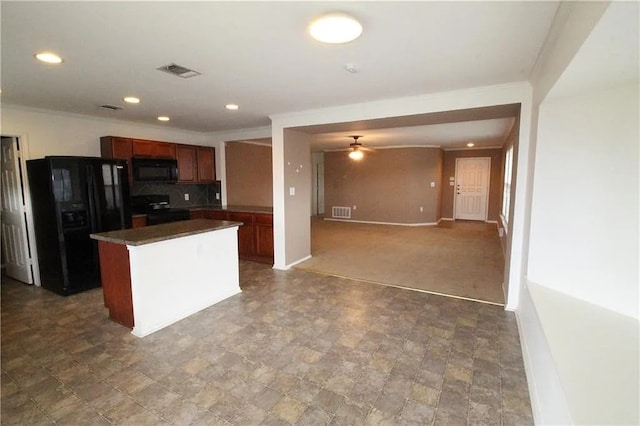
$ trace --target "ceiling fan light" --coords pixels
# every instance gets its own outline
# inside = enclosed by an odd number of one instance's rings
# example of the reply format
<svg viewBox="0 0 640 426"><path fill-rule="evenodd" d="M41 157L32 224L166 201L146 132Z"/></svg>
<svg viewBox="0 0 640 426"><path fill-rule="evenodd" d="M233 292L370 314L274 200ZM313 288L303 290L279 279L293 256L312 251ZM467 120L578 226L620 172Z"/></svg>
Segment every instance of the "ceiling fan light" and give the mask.
<svg viewBox="0 0 640 426"><path fill-rule="evenodd" d="M358 161L362 159L364 155L362 151L358 150L354 150L350 152L349 152L348 156L353 160L354 160Z"/></svg>
<svg viewBox="0 0 640 426"><path fill-rule="evenodd" d="M309 27L309 33L315 39L322 42L332 44L337 44L346 43L354 40L360 36L362 32L362 26L355 18L343 13L331 13L320 17L312 22Z"/></svg>

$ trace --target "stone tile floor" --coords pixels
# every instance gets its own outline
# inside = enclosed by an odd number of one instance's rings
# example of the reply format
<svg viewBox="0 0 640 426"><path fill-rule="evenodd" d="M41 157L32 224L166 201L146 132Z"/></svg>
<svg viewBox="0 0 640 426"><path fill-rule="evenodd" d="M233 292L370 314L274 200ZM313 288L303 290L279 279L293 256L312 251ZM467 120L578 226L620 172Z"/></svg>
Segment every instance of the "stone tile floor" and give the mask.
<svg viewBox="0 0 640 426"><path fill-rule="evenodd" d="M100 288L65 298L44 290L3 278L1 308L1 424L6 425L82 424L173 425L290 425L348 425L459 424L504 425L533 423L515 316L500 307L299 271L275 271L264 265L244 261L241 265L242 293L142 339L132 336L126 328L107 319Z"/></svg>

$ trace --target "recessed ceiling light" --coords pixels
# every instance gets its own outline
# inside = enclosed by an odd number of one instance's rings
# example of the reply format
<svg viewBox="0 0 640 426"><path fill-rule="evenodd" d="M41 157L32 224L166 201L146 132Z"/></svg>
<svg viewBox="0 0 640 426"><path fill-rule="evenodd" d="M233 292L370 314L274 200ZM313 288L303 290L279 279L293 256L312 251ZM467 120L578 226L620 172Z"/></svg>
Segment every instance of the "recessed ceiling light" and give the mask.
<svg viewBox="0 0 640 426"><path fill-rule="evenodd" d="M160 121L161 121L165 122L170 121L170 117L166 116L159 116L156 118Z"/></svg>
<svg viewBox="0 0 640 426"><path fill-rule="evenodd" d="M136 97L129 96L122 99L127 103L136 104L140 103L140 99Z"/></svg>
<svg viewBox="0 0 640 426"><path fill-rule="evenodd" d="M475 144L471 142L469 142L468 144L467 142L467 147L471 147L475 146Z"/></svg>
<svg viewBox="0 0 640 426"><path fill-rule="evenodd" d="M35 54L37 55L34 56L39 60L46 63L54 64L58 64L63 62L62 58L56 54L51 52L43 52Z"/></svg>
<svg viewBox="0 0 640 426"><path fill-rule="evenodd" d="M229 104L225 105L225 108L229 110L238 110L239 108L239 106L235 104Z"/></svg>
<svg viewBox="0 0 640 426"><path fill-rule="evenodd" d="M314 20L309 27L309 32L312 37L317 40L325 43L336 44L345 43L354 40L360 36L362 32L362 25L352 17L343 13L331 13Z"/></svg>

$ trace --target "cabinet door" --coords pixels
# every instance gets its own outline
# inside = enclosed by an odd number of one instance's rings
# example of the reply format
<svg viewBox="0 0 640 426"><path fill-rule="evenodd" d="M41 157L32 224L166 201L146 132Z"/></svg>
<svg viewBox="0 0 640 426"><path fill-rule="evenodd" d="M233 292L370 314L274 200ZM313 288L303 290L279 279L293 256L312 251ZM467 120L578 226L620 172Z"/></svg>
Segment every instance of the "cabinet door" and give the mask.
<svg viewBox="0 0 640 426"><path fill-rule="evenodd" d="M215 180L215 152L214 148L206 147L197 147L198 169L198 182L211 182Z"/></svg>
<svg viewBox="0 0 640 426"><path fill-rule="evenodd" d="M176 145L176 157L178 165L178 182L195 182L197 177L197 158L196 147L184 145Z"/></svg>
<svg viewBox="0 0 640 426"><path fill-rule="evenodd" d="M154 148L154 157L167 158L176 159L176 145L171 143L156 142Z"/></svg>
<svg viewBox="0 0 640 426"><path fill-rule="evenodd" d="M154 148L155 142L151 141L134 139L132 142L133 156L140 157L154 157Z"/></svg>
<svg viewBox="0 0 640 426"><path fill-rule="evenodd" d="M255 226L256 248L256 255L264 257L273 258L274 254L273 231L273 216L269 215L255 214Z"/></svg>
<svg viewBox="0 0 640 426"><path fill-rule="evenodd" d="M122 138L112 138L112 150L113 158L119 159L130 160L132 156L132 145L130 139Z"/></svg>
<svg viewBox="0 0 640 426"><path fill-rule="evenodd" d="M128 138L115 137L111 136L100 137L101 151L101 156L104 158L113 158L126 160L128 165L128 178L130 186L133 182L133 177L131 163L131 158L133 154L132 147L132 140Z"/></svg>
<svg viewBox="0 0 640 426"><path fill-rule="evenodd" d="M253 246L254 238L253 215L249 213L241 213L229 212L229 220L243 223L244 224L238 228L238 251L240 256L251 256L254 254L254 250Z"/></svg>

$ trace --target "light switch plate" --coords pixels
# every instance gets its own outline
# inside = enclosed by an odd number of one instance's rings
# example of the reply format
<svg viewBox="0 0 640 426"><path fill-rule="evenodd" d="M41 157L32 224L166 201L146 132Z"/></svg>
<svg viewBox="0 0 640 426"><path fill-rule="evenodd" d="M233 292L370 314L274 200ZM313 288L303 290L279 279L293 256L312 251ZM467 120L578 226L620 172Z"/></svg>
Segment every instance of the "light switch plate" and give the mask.
<svg viewBox="0 0 640 426"><path fill-rule="evenodd" d="M295 187L290 187L289 190L289 194L290 196L294 196L295 194Z"/></svg>

